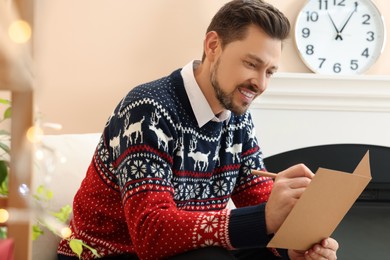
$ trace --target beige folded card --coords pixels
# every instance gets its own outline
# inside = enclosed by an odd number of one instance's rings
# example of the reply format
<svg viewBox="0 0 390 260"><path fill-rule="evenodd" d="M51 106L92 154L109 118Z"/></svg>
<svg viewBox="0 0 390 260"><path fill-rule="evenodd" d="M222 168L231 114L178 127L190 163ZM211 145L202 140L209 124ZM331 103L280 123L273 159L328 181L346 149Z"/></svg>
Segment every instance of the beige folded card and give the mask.
<svg viewBox="0 0 390 260"><path fill-rule="evenodd" d="M369 159L369 152L367 152L352 174L323 168L319 168L309 185L301 196L292 210L267 246L269 247L302 250L307 250L323 239L329 237L333 232L359 196L370 181L371 177Z"/></svg>

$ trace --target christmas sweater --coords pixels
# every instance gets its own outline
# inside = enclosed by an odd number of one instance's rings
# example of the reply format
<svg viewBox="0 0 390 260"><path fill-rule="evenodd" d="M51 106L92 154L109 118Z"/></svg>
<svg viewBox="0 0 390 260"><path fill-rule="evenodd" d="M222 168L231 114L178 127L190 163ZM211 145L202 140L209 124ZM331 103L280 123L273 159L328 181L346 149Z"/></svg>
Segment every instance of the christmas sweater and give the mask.
<svg viewBox="0 0 390 260"><path fill-rule="evenodd" d="M96 250L100 256L135 254L141 259L160 259L198 248L210 246L218 246L230 249L265 247L269 240L266 230L264 208L272 187L272 179L251 175L251 169L264 169L262 154L255 136L253 123L249 111L240 116L232 115L228 120L221 122L210 121L199 128L187 95L179 69L168 76L152 82L141 85L133 89L123 98L107 121L104 130L84 179L74 198L73 211L70 227L72 232L71 239L79 239ZM75 255L70 248L68 240L64 239L60 242L58 253L70 256ZM81 259L91 259L96 258L89 249L84 248ZM226 209L230 197L235 205L236 209Z"/></svg>

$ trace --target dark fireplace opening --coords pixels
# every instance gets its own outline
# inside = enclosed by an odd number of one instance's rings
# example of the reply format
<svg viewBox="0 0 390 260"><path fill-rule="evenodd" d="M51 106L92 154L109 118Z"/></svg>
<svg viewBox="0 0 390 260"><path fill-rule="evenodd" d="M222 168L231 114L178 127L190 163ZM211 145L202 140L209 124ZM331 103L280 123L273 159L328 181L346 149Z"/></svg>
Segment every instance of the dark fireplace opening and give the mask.
<svg viewBox="0 0 390 260"><path fill-rule="evenodd" d="M340 244L340 249L338 255L339 259L363 260L372 259L388 259L390 252L390 147L362 144L333 144L327 145L314 146L288 151L265 158L264 161L268 171L275 172L279 172L291 166L302 162L314 172L320 167L335 170L352 173L368 150L370 158L370 164L372 179L360 196L338 226L332 236L337 239Z"/></svg>

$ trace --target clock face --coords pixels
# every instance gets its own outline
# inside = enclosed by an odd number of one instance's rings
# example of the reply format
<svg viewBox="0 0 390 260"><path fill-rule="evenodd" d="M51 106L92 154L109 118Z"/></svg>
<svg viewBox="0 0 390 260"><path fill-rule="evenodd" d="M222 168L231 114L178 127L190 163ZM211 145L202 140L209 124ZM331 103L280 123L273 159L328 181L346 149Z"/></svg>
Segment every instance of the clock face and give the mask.
<svg viewBox="0 0 390 260"><path fill-rule="evenodd" d="M309 0L304 6L298 15L295 26L295 41L299 52L304 63L314 72L322 74L333 74L348 75L361 74L368 70L375 62L383 50L386 35L383 18L374 4L369 0Z"/></svg>

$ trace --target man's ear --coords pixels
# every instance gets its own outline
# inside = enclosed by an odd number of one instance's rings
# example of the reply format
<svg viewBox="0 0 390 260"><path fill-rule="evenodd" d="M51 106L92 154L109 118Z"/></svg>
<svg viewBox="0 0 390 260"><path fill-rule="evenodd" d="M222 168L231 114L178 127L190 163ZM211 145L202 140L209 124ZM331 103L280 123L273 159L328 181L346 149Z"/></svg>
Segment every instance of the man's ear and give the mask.
<svg viewBox="0 0 390 260"><path fill-rule="evenodd" d="M207 58L211 62L213 62L218 55L221 49L221 44L220 39L216 31L211 31L206 34L206 35L204 43L204 48L205 54Z"/></svg>

